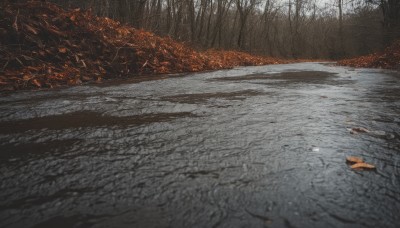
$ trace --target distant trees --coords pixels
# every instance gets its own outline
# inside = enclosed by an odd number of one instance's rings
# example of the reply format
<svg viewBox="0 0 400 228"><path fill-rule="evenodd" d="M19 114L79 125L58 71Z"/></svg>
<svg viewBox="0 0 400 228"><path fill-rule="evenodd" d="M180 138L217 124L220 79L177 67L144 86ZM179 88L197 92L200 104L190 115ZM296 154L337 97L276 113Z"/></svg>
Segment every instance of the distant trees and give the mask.
<svg viewBox="0 0 400 228"><path fill-rule="evenodd" d="M343 24L343 0L337 0L338 2L339 23L339 30L338 34L339 38L339 54L341 58L343 56L345 51L344 44Z"/></svg>
<svg viewBox="0 0 400 228"><path fill-rule="evenodd" d="M367 2L372 3L377 5L381 8L383 16L383 24L385 31L385 44L389 43L395 39L398 39L400 36L400 1L398 0L367 0Z"/></svg>
<svg viewBox="0 0 400 228"><path fill-rule="evenodd" d="M384 25L392 28L399 29L400 23L400 1L396 0L389 0L385 1L382 1L382 9L384 17Z"/></svg>
<svg viewBox="0 0 400 228"><path fill-rule="evenodd" d="M198 48L213 48L238 49L257 54L298 58L337 58L362 54L380 49L384 44L383 39L388 42L399 37L400 0L336 0L332 1L310 0L89 0L85 1L77 0L51 0L55 2L66 6L90 8L100 16L105 16L131 24L138 28L148 29L160 35L166 35L182 41L190 43Z"/></svg>
<svg viewBox="0 0 400 228"><path fill-rule="evenodd" d="M243 48L246 34L246 27L249 15L253 11L256 6L256 5L260 3L258 0L236 0L236 5L237 11L239 14L239 29L238 34L237 45L240 49Z"/></svg>

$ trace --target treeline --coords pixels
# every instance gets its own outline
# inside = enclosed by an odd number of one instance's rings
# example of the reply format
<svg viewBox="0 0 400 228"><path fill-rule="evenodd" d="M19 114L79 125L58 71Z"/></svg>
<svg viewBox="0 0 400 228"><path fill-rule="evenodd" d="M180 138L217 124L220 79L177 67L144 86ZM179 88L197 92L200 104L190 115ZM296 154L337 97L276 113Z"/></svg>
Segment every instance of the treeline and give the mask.
<svg viewBox="0 0 400 228"><path fill-rule="evenodd" d="M189 43L196 48L203 49L214 48L243 50L250 53L288 58L308 58L335 59L366 54L381 49L399 37L400 0L394 0L240 0L89 0L85 1L77 0L52 0L52 2L68 7L79 7L93 10L97 15L109 17L137 27L152 31L159 35L170 36L175 39Z"/></svg>

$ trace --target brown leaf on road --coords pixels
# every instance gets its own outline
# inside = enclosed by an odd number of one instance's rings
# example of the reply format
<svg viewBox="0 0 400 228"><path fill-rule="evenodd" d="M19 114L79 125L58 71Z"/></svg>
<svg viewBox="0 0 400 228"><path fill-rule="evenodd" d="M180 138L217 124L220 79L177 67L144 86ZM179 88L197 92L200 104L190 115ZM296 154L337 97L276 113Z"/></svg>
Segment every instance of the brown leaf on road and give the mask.
<svg viewBox="0 0 400 228"><path fill-rule="evenodd" d="M348 156L346 159L347 162L352 163L363 163L363 159L359 157L353 156Z"/></svg>
<svg viewBox="0 0 400 228"><path fill-rule="evenodd" d="M376 167L374 165L370 164L364 162L362 158L354 156L347 156L346 159L347 163L353 164L351 166L352 169L360 170L365 169L375 169Z"/></svg>
<svg viewBox="0 0 400 228"><path fill-rule="evenodd" d="M361 162L363 163L357 163L351 166L352 169L376 169L376 167L375 166L371 164L365 163Z"/></svg>

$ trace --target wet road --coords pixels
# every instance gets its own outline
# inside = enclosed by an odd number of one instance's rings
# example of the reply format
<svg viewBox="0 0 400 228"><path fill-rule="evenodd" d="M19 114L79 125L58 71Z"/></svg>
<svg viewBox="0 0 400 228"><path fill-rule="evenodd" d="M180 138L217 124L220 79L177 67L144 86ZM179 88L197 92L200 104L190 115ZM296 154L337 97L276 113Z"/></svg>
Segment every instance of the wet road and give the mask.
<svg viewBox="0 0 400 228"><path fill-rule="evenodd" d="M0 99L0 227L289 227L400 227L400 74L391 71L346 68L314 63L239 68L223 71L196 74L160 80L102 85L92 85L56 90L34 92L30 91L4 95ZM344 162L347 155L360 156L377 167L376 171L354 171ZM365 127L372 132L361 134L349 134L351 127Z"/></svg>

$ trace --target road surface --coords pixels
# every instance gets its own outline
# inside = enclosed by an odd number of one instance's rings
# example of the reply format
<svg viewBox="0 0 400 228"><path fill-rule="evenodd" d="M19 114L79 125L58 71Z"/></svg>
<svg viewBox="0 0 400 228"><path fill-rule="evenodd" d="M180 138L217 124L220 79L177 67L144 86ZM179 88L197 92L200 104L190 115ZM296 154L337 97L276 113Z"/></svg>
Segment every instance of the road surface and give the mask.
<svg viewBox="0 0 400 228"><path fill-rule="evenodd" d="M42 91L26 91L0 95L0 227L289 227L400 227L400 73L381 70L344 68L322 63L301 63L295 64L237 68L230 70L194 74L157 80L137 80ZM377 167L375 171L353 171L345 161L349 155L358 156ZM349 134L353 127L366 127L370 133Z"/></svg>

